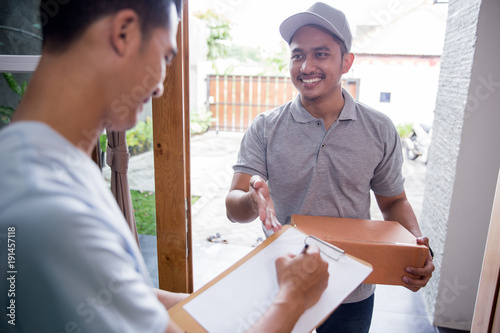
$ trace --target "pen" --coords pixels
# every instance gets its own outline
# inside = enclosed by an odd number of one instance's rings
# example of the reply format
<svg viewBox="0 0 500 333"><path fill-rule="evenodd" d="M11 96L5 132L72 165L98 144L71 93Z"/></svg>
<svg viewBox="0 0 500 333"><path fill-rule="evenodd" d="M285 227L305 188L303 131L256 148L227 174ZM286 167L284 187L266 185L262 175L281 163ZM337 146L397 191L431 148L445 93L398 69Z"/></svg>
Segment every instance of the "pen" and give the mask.
<svg viewBox="0 0 500 333"><path fill-rule="evenodd" d="M309 246L309 244L305 244L305 245L301 253L301 254L305 254Z"/></svg>

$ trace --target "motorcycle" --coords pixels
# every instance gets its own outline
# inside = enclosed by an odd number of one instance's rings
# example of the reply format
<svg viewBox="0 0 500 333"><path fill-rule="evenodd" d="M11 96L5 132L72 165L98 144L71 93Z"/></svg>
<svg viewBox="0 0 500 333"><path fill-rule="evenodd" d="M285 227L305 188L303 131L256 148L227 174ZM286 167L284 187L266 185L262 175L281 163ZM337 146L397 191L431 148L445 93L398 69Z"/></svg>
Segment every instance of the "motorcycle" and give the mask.
<svg viewBox="0 0 500 333"><path fill-rule="evenodd" d="M409 137L404 140L404 145L407 157L411 160L415 160L419 157L427 162L427 157L432 135L432 130L431 126L419 123L415 123L413 127Z"/></svg>

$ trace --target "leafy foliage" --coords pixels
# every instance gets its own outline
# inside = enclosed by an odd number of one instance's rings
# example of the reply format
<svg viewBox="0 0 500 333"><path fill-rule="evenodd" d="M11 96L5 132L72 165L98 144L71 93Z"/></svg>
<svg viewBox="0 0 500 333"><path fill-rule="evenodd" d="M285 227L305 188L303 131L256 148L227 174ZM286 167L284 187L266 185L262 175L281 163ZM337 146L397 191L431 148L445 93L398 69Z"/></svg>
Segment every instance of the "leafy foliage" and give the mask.
<svg viewBox="0 0 500 333"><path fill-rule="evenodd" d="M128 130L126 134L126 141L128 146L129 152L132 156L140 154L145 152L151 150L153 141L152 122L149 116L145 121L139 121L136 126L132 129Z"/></svg>
<svg viewBox="0 0 500 333"><path fill-rule="evenodd" d="M156 213L155 194L152 192L146 192L131 190L131 194L134 210L134 214L136 222L137 232L140 234L152 235L156 235Z"/></svg>
<svg viewBox="0 0 500 333"><path fill-rule="evenodd" d="M107 148L107 134L101 134L99 138L99 141L100 149L102 152L106 152Z"/></svg>
<svg viewBox="0 0 500 333"><path fill-rule="evenodd" d="M288 68L290 56L290 53L286 45L283 41L280 46L281 46L279 51L271 53L263 57L262 58L262 62L266 64L265 71L262 75L288 75Z"/></svg>
<svg viewBox="0 0 500 333"><path fill-rule="evenodd" d="M206 57L210 60L214 60L218 58L226 56L227 52L227 43L231 38L230 32L231 28L231 22L220 14L216 13L211 10L207 10L206 12L200 12L195 14L196 17L203 21L209 30L209 35L207 38L208 53Z"/></svg>
<svg viewBox="0 0 500 333"><path fill-rule="evenodd" d="M399 134L400 138L405 138L409 137L411 132L412 132L413 126L411 123L407 123L403 124L400 124L396 125L396 128Z"/></svg>
<svg viewBox="0 0 500 333"><path fill-rule="evenodd" d="M203 22L208 29L208 35L206 41L208 49L207 55L207 59L212 62L213 69L217 74L220 71L217 69L216 60L227 56L228 50L231 39L230 29L231 31L231 22L219 14L208 9L206 12L199 12L194 15Z"/></svg>
<svg viewBox="0 0 500 333"><path fill-rule="evenodd" d="M221 15L210 10L205 12L199 12L194 15L201 20L209 30L209 34L207 38L207 44L208 48L207 59L212 62L212 66L216 73L231 74L237 65L229 65L224 71L219 71L214 61L223 58L230 58L238 60L242 63L252 62L259 64L263 67L262 71L259 75L288 75L289 52L287 45L283 40L278 51L271 51L256 47L251 47L231 44L232 37L231 36L232 22Z"/></svg>
<svg viewBox="0 0 500 333"><path fill-rule="evenodd" d="M201 134L207 132L215 118L212 117L212 112L210 111L199 111L196 113L191 114L190 125L190 131L191 135Z"/></svg>
<svg viewBox="0 0 500 333"><path fill-rule="evenodd" d="M3 73L3 76L7 82L11 90L19 96L19 102L24 95L26 91L27 87L27 82L25 81L20 85L11 73ZM15 111L15 109L11 107L7 106L0 106L0 128L1 128L9 124L12 116Z"/></svg>
<svg viewBox="0 0 500 333"><path fill-rule="evenodd" d="M134 210L134 214L136 222L137 231L139 234L152 235L156 235L156 209L155 194L154 192L144 191L130 190ZM200 197L198 196L191 196L191 203L193 206Z"/></svg>
<svg viewBox="0 0 500 333"><path fill-rule="evenodd" d="M10 120L15 110L14 108L4 106L0 106L0 128L10 123Z"/></svg>

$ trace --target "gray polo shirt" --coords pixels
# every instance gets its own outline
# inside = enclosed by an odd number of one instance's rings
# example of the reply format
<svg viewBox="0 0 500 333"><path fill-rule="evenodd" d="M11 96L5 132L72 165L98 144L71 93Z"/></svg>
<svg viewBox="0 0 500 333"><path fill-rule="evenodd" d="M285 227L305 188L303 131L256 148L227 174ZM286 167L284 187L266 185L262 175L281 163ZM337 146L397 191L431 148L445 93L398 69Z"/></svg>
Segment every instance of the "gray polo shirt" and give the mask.
<svg viewBox="0 0 500 333"><path fill-rule="evenodd" d="M268 182L277 217L280 223L290 224L292 214L313 215L365 219L370 219L370 190L382 196L389 197L401 194L404 189L404 179L401 172L403 160L399 136L391 120L384 114L354 100L347 91L343 90L345 104L338 119L327 131L322 119L316 119L302 106L299 95L292 101L277 108L258 115L246 132L242 141L237 162L233 167L234 172L260 176ZM371 294L366 292L347 300L352 302L364 299Z"/></svg>
<svg viewBox="0 0 500 333"><path fill-rule="evenodd" d="M345 105L338 119L327 132L322 119L316 119L302 106L299 94L295 100L257 116L245 134L241 144L237 164L233 167L234 171L259 176L268 181L278 220L289 225L292 214L315 215L366 219L370 219L370 189L382 196L390 197L402 193L404 189L404 179L401 172L403 159L399 136L391 120L385 115L361 103L355 101L348 92L344 90Z"/></svg>

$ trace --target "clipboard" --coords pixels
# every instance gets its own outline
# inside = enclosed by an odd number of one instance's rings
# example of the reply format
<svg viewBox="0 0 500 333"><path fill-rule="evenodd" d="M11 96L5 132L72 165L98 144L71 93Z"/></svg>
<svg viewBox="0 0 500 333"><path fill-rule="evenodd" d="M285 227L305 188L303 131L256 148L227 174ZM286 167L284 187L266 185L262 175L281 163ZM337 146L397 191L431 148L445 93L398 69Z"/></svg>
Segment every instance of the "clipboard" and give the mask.
<svg viewBox="0 0 500 333"><path fill-rule="evenodd" d="M278 232L272 235L256 248L214 279L169 310L170 317L183 331L191 333L206 332L243 332L258 320L272 302L278 290L276 275L274 264L277 257L290 252L297 254L303 249L305 242L314 239L298 230L289 226L285 226ZM329 258L321 251L323 258L329 262L330 279L328 288L317 303L306 311L296 324L293 332L309 332L325 320L336 308L372 271L371 265L349 255L325 242L326 246L335 254L335 258ZM240 286L237 284L240 278L242 278ZM251 277L246 282L245 277Z"/></svg>

